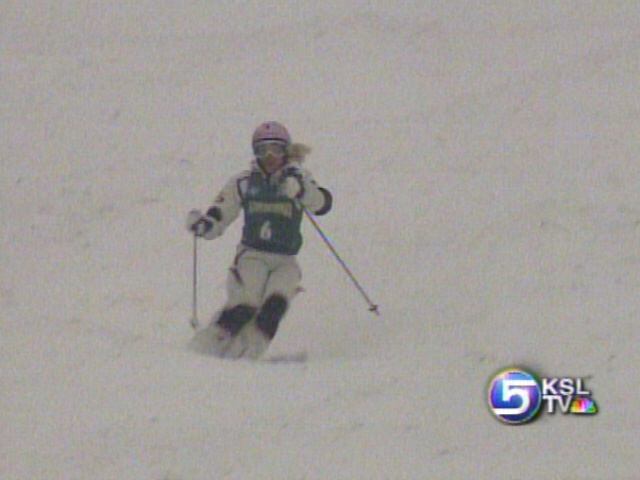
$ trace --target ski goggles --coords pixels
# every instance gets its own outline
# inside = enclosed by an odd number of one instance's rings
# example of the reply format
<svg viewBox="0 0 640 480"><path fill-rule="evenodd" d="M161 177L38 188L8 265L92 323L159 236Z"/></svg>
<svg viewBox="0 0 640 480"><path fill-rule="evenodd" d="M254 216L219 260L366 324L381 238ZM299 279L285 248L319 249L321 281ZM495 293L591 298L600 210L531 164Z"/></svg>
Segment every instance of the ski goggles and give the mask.
<svg viewBox="0 0 640 480"><path fill-rule="evenodd" d="M283 142L275 140L265 140L267 141L262 141L254 145L254 154L259 158L265 158L270 155L277 157L284 157L287 152L287 146Z"/></svg>

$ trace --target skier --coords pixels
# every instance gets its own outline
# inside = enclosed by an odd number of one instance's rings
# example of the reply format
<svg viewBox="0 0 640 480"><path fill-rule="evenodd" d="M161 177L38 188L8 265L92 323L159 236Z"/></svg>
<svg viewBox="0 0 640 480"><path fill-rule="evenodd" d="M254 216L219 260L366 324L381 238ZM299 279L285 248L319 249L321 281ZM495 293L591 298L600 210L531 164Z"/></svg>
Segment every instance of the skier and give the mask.
<svg viewBox="0 0 640 480"><path fill-rule="evenodd" d="M332 208L332 195L328 190L317 185L309 171L302 168L301 163L310 149L303 144L293 143L287 129L279 122L269 121L258 126L252 135L252 146L255 157L250 168L232 177L222 189L204 216L199 210L192 210L187 217L187 229L197 236L209 240L219 237L230 224L244 211L244 223L241 240L237 248L236 255L227 277L227 299L223 309L214 316L209 326L197 333L190 346L198 351L222 357L256 359L262 355L275 335L279 325L299 288L301 273L296 257L302 245L301 226L304 208L316 215L325 215Z"/></svg>

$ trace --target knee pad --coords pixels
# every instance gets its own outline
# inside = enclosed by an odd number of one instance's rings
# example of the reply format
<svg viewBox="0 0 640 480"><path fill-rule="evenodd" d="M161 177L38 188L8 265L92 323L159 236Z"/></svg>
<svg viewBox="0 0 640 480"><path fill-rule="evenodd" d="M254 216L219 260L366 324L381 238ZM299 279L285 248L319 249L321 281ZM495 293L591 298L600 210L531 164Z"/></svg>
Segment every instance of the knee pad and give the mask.
<svg viewBox="0 0 640 480"><path fill-rule="evenodd" d="M256 318L256 325L269 339L273 339L277 331L279 324L283 317L288 307L288 301L282 294L273 294L263 304Z"/></svg>
<svg viewBox="0 0 640 480"><path fill-rule="evenodd" d="M245 325L252 319L256 312L257 308L247 305L241 304L229 309L224 310L217 322L223 328L231 333L231 335L236 335L242 328Z"/></svg>

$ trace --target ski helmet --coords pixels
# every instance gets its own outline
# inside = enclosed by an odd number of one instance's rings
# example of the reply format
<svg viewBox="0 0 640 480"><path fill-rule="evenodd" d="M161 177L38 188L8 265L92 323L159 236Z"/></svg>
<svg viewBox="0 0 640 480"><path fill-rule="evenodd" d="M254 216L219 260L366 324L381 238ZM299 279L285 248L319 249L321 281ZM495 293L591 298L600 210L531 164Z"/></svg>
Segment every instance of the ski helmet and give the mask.
<svg viewBox="0 0 640 480"><path fill-rule="evenodd" d="M274 121L267 121L257 127L253 134L252 141L252 147L255 147L256 144L262 141L281 141L288 147L291 143L291 138L286 128L278 122Z"/></svg>

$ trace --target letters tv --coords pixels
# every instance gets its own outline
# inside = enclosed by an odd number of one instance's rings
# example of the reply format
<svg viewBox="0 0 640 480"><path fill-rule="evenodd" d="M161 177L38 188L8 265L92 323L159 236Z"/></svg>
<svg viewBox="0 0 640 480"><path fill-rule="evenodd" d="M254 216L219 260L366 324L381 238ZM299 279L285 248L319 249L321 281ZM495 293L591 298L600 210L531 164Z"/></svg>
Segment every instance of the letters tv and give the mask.
<svg viewBox="0 0 640 480"><path fill-rule="evenodd" d="M556 378L541 378L541 388L542 400L546 402L548 413L553 414L559 411L564 414L570 413L572 405L575 399L580 398L591 399L592 393L585 388L585 381L581 378L560 377Z"/></svg>

